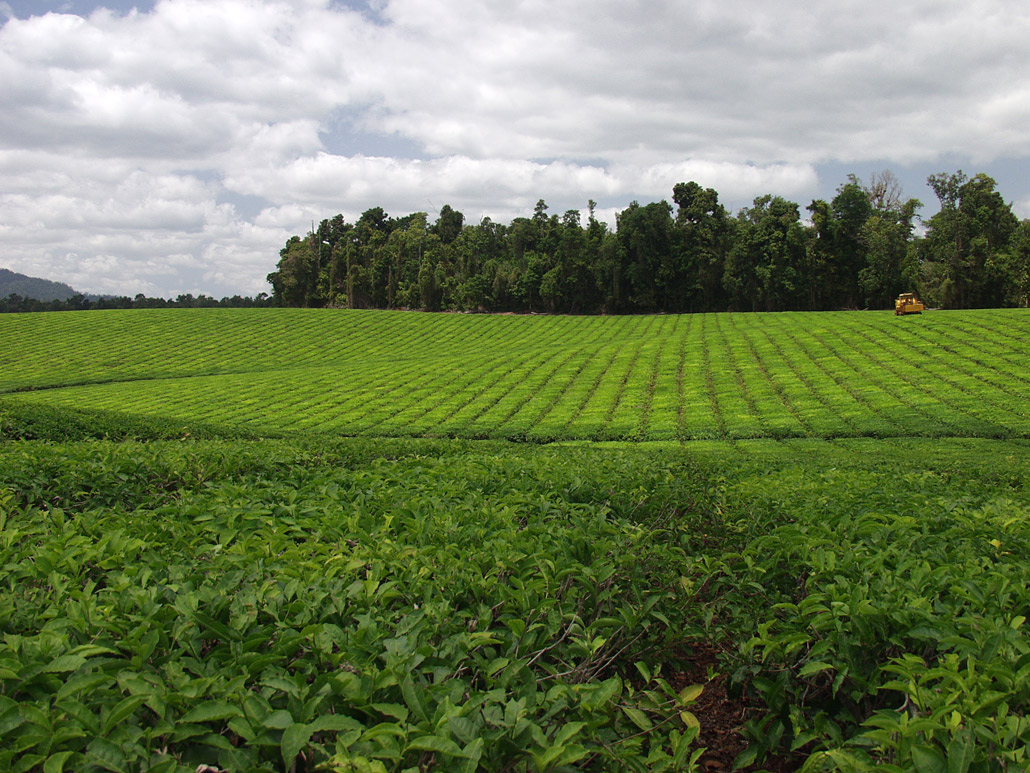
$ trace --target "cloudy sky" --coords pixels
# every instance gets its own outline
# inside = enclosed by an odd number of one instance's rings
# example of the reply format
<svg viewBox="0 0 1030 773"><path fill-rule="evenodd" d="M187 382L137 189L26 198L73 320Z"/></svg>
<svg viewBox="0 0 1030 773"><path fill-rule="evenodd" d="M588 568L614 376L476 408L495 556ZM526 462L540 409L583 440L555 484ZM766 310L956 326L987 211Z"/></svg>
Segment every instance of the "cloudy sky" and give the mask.
<svg viewBox="0 0 1030 773"><path fill-rule="evenodd" d="M783 195L802 204L830 196L846 178L890 168L932 214L927 175L942 171L988 172L1021 218L1030 214L1030 6L1021 0L839 0L830 4L789 0L509 0L488 3L462 0L0 0L0 267L67 282L79 290L123 294L254 294L269 289L264 281L287 238L338 212L351 221L372 205L399 215L453 205L471 222L529 214L539 197L557 214L596 199L605 218L630 203L670 198L673 184L691 179L714 188L733 211L765 192Z"/></svg>

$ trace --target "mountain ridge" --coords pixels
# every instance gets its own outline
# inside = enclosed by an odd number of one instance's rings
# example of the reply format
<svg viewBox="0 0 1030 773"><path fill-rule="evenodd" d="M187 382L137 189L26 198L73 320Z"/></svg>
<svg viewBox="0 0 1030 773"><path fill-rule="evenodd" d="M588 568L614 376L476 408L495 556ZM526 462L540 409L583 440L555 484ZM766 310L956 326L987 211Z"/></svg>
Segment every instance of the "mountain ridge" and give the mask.
<svg viewBox="0 0 1030 773"><path fill-rule="evenodd" d="M0 298L6 298L12 294L43 301L66 300L80 293L67 284L37 277L33 277L15 272L5 268L0 268Z"/></svg>

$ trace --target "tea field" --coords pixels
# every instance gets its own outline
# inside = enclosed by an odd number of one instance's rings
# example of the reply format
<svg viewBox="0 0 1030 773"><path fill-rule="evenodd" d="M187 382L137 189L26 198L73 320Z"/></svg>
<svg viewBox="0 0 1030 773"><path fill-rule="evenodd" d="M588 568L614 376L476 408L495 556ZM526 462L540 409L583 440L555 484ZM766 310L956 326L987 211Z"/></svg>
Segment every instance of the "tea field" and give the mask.
<svg viewBox="0 0 1030 773"><path fill-rule="evenodd" d="M238 428L262 434L315 430L339 435L414 436L532 440L670 440L811 437L1029 437L1030 315L1026 310L948 311L898 319L890 312L863 312L596 317L501 316L306 309L174 309L0 316L0 399L9 404L82 408Z"/></svg>
<svg viewBox="0 0 1030 773"><path fill-rule="evenodd" d="M1030 510L1027 367L1030 314L1018 311L953 312L900 319L878 313L717 315L602 318L433 315L392 312L216 309L0 315L0 769L28 771L614 771L727 770L712 696L738 709L734 726L750 744L736 762L749 770L1016 771L1030 767Z"/></svg>

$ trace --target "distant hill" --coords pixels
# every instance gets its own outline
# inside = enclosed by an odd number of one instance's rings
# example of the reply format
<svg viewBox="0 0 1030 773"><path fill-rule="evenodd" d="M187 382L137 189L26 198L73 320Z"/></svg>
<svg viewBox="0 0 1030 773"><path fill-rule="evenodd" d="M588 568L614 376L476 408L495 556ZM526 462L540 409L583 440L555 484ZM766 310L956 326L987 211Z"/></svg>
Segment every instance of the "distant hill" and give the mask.
<svg viewBox="0 0 1030 773"><path fill-rule="evenodd" d="M32 277L17 273L4 268L0 268L0 299L6 298L13 293L17 295L42 301L65 300L79 293L67 284L39 278Z"/></svg>

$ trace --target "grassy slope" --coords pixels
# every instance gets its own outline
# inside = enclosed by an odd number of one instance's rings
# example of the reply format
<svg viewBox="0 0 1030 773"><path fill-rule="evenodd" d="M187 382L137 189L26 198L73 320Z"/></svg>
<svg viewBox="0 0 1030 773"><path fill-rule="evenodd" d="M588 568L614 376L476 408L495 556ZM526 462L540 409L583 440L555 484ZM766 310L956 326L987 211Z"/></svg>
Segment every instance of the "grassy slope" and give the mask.
<svg viewBox="0 0 1030 773"><path fill-rule="evenodd" d="M1030 386L1030 314L1020 310L936 313L899 319L888 313L752 314L604 318L441 315L372 311L204 309L9 315L0 318L0 390L10 402L95 409L266 432L315 429L344 435L645 440L731 438L939 436L1030 437L1030 413L1025 396Z"/></svg>

